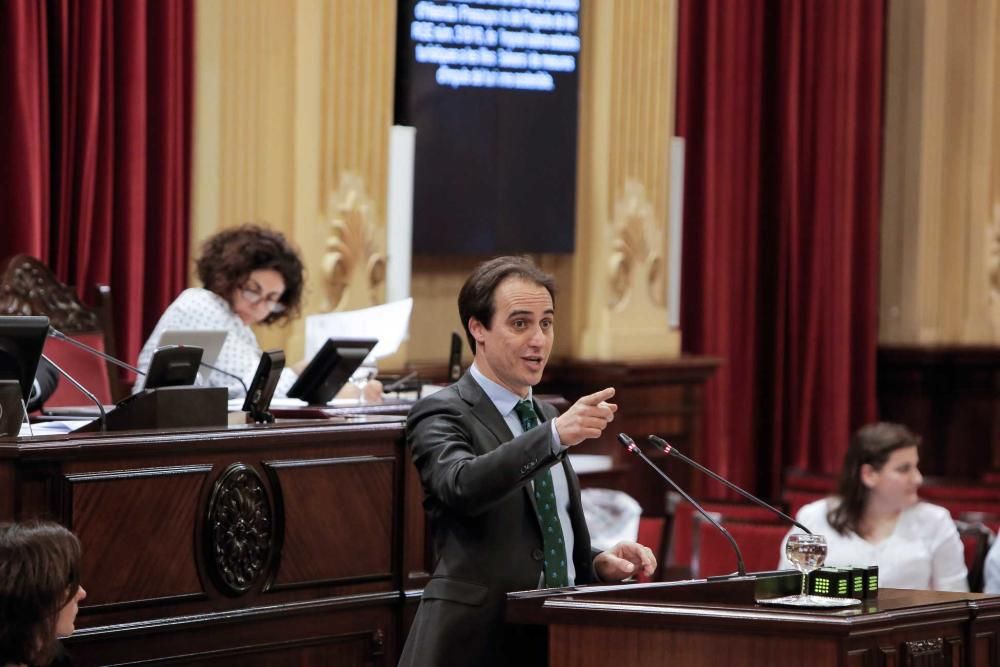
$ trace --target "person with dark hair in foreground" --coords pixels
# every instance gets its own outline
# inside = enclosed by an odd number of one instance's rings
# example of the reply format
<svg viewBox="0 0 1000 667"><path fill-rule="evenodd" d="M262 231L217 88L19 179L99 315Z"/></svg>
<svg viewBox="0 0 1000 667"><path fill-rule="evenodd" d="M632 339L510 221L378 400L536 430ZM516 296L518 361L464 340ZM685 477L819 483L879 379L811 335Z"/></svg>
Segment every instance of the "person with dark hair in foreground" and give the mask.
<svg viewBox="0 0 1000 667"><path fill-rule="evenodd" d="M225 330L229 334L214 366L241 378L249 386L263 352L251 326L288 323L300 312L304 281L304 267L297 252L281 233L250 224L220 231L204 242L195 266L203 288L188 288L167 308L140 352L137 366L144 371L148 369L162 334L170 330ZM214 371L204 371L206 385L227 387L230 398L242 397L244 389L236 379ZM275 392L275 397L284 397L304 366L303 362L283 370ZM364 386L365 399L371 403L381 400L381 382L373 381ZM143 388L141 376L134 390ZM349 393L355 389L348 384L343 391Z"/></svg>
<svg viewBox="0 0 1000 667"><path fill-rule="evenodd" d="M918 468L920 438L901 425L883 422L864 426L853 436L846 453L837 496L816 501L801 508L796 519L815 533L825 535L828 546L826 564L830 566L849 566L879 565L880 587L952 591L969 591L962 544L954 523L947 509L921 501L917 494L923 479ZM793 569L792 564L785 558L783 543L780 568Z"/></svg>
<svg viewBox="0 0 1000 667"><path fill-rule="evenodd" d="M540 381L554 341L554 280L523 257L500 257L480 265L466 281L459 295L459 313L474 355L474 364L458 382L418 402L410 412L407 424L408 443L423 486L437 557L399 663L408 666L472 666L545 664L544 629L504 625L503 612L506 592L622 580L641 571L651 574L657 564L651 550L634 542L623 542L604 552L593 552L581 505L579 482L565 452L586 439L599 437L616 412L613 387L582 398L560 416L551 405L534 400L531 388Z"/></svg>
<svg viewBox="0 0 1000 667"><path fill-rule="evenodd" d="M79 603L87 595L79 580L80 545L74 534L59 524L46 522L0 524L0 665L50 665L62 651L57 638L69 636L73 631Z"/></svg>

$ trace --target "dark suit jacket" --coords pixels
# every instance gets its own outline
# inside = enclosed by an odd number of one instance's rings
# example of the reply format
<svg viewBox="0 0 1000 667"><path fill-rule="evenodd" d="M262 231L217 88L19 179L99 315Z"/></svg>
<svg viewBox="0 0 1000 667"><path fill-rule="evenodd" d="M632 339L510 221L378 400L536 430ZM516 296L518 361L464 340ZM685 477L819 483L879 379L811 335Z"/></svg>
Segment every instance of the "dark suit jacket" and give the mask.
<svg viewBox="0 0 1000 667"><path fill-rule="evenodd" d="M44 359L41 359L37 367L35 379L39 386L40 391L36 392L33 387L26 406L29 413L42 408L44 403L56 390L58 383L58 373L52 365Z"/></svg>
<svg viewBox="0 0 1000 667"><path fill-rule="evenodd" d="M568 482L577 584L595 581L590 540L580 501L579 482L565 455L553 456L550 420L558 414L549 404L534 403L543 422L515 439L498 411L472 376L467 373L455 384L418 402L410 412L407 425L408 443L425 491L424 505L430 517L437 559L401 657L400 665L427 667L437 666L533 664L538 660L537 647L524 646L524 631L504 625L503 612L506 592L538 588L542 567L542 538L529 481L555 463L564 467Z"/></svg>

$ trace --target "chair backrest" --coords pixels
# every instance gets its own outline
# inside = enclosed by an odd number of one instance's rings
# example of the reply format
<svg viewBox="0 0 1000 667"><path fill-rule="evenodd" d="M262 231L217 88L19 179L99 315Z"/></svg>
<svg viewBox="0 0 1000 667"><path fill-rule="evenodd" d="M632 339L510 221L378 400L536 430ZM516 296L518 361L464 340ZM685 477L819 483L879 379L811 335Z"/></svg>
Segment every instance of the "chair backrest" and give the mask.
<svg viewBox="0 0 1000 667"><path fill-rule="evenodd" d="M782 501L788 508L788 515L795 517L799 510L805 505L829 496L829 493L812 490L807 490L785 489L782 494Z"/></svg>
<svg viewBox="0 0 1000 667"><path fill-rule="evenodd" d="M48 268L37 259L26 255L17 255L9 261L0 279L0 315L45 315L49 317L53 327L71 337L115 356L111 331L109 293L106 287L98 287L103 309L89 308L80 301L73 289L59 282ZM48 339L44 351L52 360L94 393L102 402L111 403L122 395L119 386L117 369L96 356L62 341ZM61 378L58 389L46 402L46 406L79 405L89 402L68 382Z"/></svg>
<svg viewBox="0 0 1000 667"><path fill-rule="evenodd" d="M683 566L691 563L692 554L693 516L700 516L694 508L673 491L667 493L667 510L670 517L669 538L667 564L675 566ZM701 504L707 511L717 513L729 519L768 521L773 520L773 516L767 509L745 502L706 501Z"/></svg>
<svg viewBox="0 0 1000 667"><path fill-rule="evenodd" d="M663 545L664 529L666 521L664 517L640 517L637 541L652 550L659 564L663 564ZM641 572L636 577L638 581L643 582L658 580L657 572L662 573L663 568L661 565L651 577Z"/></svg>
<svg viewBox="0 0 1000 667"><path fill-rule="evenodd" d="M993 531L981 522L968 522L956 520L955 524L963 544L968 581L971 592L982 592L984 583L984 570L986 557L995 537Z"/></svg>
<svg viewBox="0 0 1000 667"><path fill-rule="evenodd" d="M779 561L781 544L790 527L783 523L728 519L720 516L721 521L738 545L743 555L747 572L775 570ZM698 578L729 574L737 571L737 559L732 547L723 534L700 515L695 515L693 523L693 542L691 566L692 577Z"/></svg>
<svg viewBox="0 0 1000 667"><path fill-rule="evenodd" d="M821 494L825 496L833 494L837 491L838 481L837 476L828 474L807 472L794 469L787 469L785 472L785 488L803 491L811 491Z"/></svg>

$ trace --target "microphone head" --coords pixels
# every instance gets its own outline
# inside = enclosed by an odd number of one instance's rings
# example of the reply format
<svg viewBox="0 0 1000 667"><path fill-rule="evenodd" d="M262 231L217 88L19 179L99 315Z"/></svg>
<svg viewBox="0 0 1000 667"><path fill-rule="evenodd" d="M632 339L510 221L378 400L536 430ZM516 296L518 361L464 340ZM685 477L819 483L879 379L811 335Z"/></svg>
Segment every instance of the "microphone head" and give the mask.
<svg viewBox="0 0 1000 667"><path fill-rule="evenodd" d="M674 448L668 442L661 438L655 435L649 435L647 439L655 446L661 449L666 454L671 454Z"/></svg>
<svg viewBox="0 0 1000 667"><path fill-rule="evenodd" d="M637 446L631 437L624 433L619 433L617 438L622 445L628 450L633 453L637 450Z"/></svg>

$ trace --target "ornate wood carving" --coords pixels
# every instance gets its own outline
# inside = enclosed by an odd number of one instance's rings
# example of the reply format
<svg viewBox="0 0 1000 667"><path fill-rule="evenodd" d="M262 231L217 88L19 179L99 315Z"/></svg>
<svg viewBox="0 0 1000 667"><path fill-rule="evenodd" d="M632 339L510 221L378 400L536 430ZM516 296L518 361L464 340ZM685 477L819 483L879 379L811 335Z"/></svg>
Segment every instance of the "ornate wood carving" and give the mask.
<svg viewBox="0 0 1000 667"><path fill-rule="evenodd" d="M229 595L240 595L247 592L265 574L272 560L274 541L272 504L267 491L258 473L251 467L242 463L232 463L215 483L207 508L205 526L205 544L208 568L220 589Z"/></svg>
<svg viewBox="0 0 1000 667"><path fill-rule="evenodd" d="M655 250L664 246L663 234L656 221L652 203L648 199L644 185L630 178L626 182L623 197L616 203L613 222L614 236L610 261L610 307L614 310L621 310L628 302L637 283L647 290L650 301L658 307L666 307L666 293L665 260L661 250Z"/></svg>
<svg viewBox="0 0 1000 667"><path fill-rule="evenodd" d="M944 644L943 637L907 641L903 644L904 659L903 663L905 667L941 667L945 666Z"/></svg>
<svg viewBox="0 0 1000 667"><path fill-rule="evenodd" d="M338 189L331 194L327 215L330 219L331 233L327 241L327 251L322 260L322 270L327 292L329 309L335 309L343 300L353 279L360 277L369 302L374 303L378 301L378 291L384 283L386 275L386 259L375 240L377 230L374 218L374 204L367 192L364 181L359 175L347 172L342 175Z"/></svg>
<svg viewBox="0 0 1000 667"><path fill-rule="evenodd" d="M10 260L0 280L0 314L11 315L45 315L49 317L54 327L68 334L97 332L102 330L100 319L96 311L89 309L81 302L73 289L61 283L41 261L28 255L17 255Z"/></svg>

